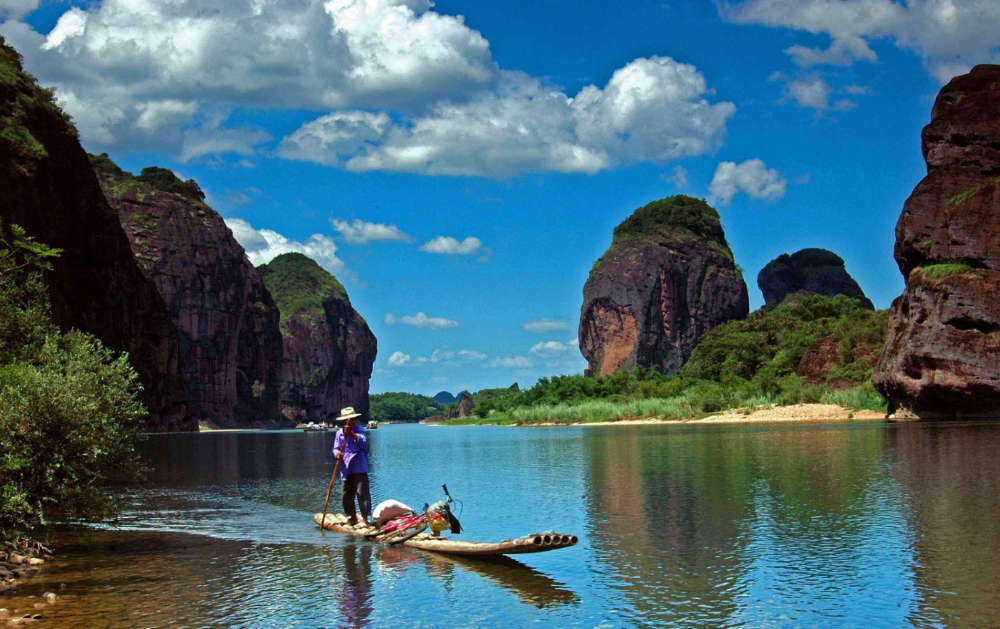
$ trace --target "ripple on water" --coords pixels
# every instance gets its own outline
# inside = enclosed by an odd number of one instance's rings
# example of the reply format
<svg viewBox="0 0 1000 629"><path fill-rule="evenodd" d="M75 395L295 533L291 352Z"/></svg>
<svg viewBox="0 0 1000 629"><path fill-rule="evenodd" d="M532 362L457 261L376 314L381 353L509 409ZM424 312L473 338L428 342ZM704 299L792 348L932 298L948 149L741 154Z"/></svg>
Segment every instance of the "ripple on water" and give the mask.
<svg viewBox="0 0 1000 629"><path fill-rule="evenodd" d="M503 627L529 624L556 627L722 627L995 626L1000 624L1000 506L997 502L999 429L994 425L959 426L691 427L566 428L547 430L389 426L372 434L372 486L377 499L396 497L415 506L440 498L442 481L463 504L464 538L499 539L554 528L581 536L578 547L510 562L484 563L380 546L315 529L310 516L320 509L332 466L330 434L266 433L155 436L148 444L147 458L156 471L149 485L125 492L126 512L113 526L56 528L52 533L60 554L6 606L28 606L33 596L65 584L64 599L44 612L57 627L372 627L402 624L412 627Z"/></svg>

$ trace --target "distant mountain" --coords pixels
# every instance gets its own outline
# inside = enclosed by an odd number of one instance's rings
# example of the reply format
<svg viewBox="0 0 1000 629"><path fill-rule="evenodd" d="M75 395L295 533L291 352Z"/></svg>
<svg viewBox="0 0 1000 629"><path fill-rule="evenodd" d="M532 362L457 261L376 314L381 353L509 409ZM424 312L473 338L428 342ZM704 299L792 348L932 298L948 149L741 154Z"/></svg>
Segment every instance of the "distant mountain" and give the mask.
<svg viewBox="0 0 1000 629"><path fill-rule="evenodd" d="M456 402L458 398L452 394L446 391L441 391L433 396L433 399L440 404L445 405L450 404Z"/></svg>

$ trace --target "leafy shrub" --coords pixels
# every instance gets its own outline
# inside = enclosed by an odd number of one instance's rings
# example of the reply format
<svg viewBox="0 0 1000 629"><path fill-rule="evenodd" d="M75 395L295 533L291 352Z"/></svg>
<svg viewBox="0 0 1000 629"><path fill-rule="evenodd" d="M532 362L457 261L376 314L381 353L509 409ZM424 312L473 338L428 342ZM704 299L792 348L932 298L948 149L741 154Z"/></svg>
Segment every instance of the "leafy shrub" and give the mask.
<svg viewBox="0 0 1000 629"><path fill-rule="evenodd" d="M111 160L107 153L96 155L88 153L88 157L95 172L101 179L106 192L110 196L118 196L132 188L148 188L164 192L176 194L198 202L203 202L206 195L194 179L183 181L171 170L154 166L143 168L138 176L123 170Z"/></svg>
<svg viewBox="0 0 1000 629"><path fill-rule="evenodd" d="M142 168L140 175L135 178L137 181L145 183L158 190L177 194L198 201L204 201L205 194L195 180L191 179L182 182L171 170L154 166Z"/></svg>
<svg viewBox="0 0 1000 629"><path fill-rule="evenodd" d="M101 518L113 513L116 506L103 487L113 479L138 479L144 471L133 449L145 410L139 401L140 385L125 355L115 356L93 337L74 330L63 336L50 318L49 302L37 268L52 268L49 260L60 253L29 238L16 226L11 226L0 247L0 482L3 488L0 497L0 539L16 538L54 517Z"/></svg>
<svg viewBox="0 0 1000 629"><path fill-rule="evenodd" d="M792 373L810 345L822 338L832 335L840 341L842 362L846 364L854 360L853 349L863 345L877 352L881 350L888 321L887 311L870 311L862 307L859 301L842 295L831 297L812 295L808 296L791 296L776 308L756 310L743 320L727 322L702 337L682 371L682 375L689 378L719 381L726 375L757 381L757 374L764 370L758 381L774 393L778 378Z"/></svg>

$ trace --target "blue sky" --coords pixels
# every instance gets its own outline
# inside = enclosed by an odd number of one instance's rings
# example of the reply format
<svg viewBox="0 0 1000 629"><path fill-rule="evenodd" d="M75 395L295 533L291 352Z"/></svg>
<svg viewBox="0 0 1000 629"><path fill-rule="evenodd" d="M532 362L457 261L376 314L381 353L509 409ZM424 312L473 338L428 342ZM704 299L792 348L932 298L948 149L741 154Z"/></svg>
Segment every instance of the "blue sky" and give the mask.
<svg viewBox="0 0 1000 629"><path fill-rule="evenodd" d="M192 0L75 2L0 0L0 33L25 56L25 67L56 92L77 122L84 146L134 171L155 163L197 180L257 264L285 250L306 251L339 277L380 341L372 391L403 390L424 393L533 383L539 376L580 372L586 364L574 345L586 274L610 243L612 229L638 206L678 192L708 198L721 213L728 240L747 279L753 308L763 304L755 277L762 266L781 253L817 245L837 252L877 307L886 308L904 285L892 257L893 229L904 201L925 172L919 137L942 82L976 64L1000 60L1000 5L990 0L749 0L739 3L681 2L488 2L404 0Z"/></svg>

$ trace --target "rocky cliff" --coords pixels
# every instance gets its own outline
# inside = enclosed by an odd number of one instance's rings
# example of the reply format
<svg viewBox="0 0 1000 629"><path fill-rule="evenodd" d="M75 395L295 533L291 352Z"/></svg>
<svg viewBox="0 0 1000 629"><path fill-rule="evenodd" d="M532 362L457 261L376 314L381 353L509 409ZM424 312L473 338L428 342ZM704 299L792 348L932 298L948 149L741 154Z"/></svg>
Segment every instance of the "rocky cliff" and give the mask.
<svg viewBox="0 0 1000 629"><path fill-rule="evenodd" d="M845 295L859 300L866 309L874 309L874 305L866 296L858 284L846 270L843 259L828 250L817 248L808 248L789 255L784 253L766 265L758 274L757 282L765 300L765 306L772 307L781 303L787 295L801 291L827 296Z"/></svg>
<svg viewBox="0 0 1000 629"><path fill-rule="evenodd" d="M193 416L198 421L224 427L273 425L281 421L279 402L282 362L282 339L279 329L279 312L261 279L219 214L203 202L204 195L194 181L182 182L169 170L152 167L144 169L137 178L121 170L104 155L90 157L109 202L117 212L132 249L146 277L155 283L178 329L181 343L180 361L188 383L188 396Z"/></svg>
<svg viewBox="0 0 1000 629"><path fill-rule="evenodd" d="M699 337L722 322L746 317L749 311L747 287L728 247L718 213L703 201L682 195L660 200L641 207L615 229L611 247L595 264L585 285L579 332L579 345L593 375L602 375L639 366L650 368L657 366L665 373L677 373L689 357Z"/></svg>
<svg viewBox="0 0 1000 629"><path fill-rule="evenodd" d="M922 131L923 152L929 171L906 202L896 228L895 259L906 281L905 292L893 302L887 339L873 378L876 388L887 397L897 417L1000 417L1000 66L986 64L952 80L941 90L932 110L931 123Z"/></svg>
<svg viewBox="0 0 1000 629"><path fill-rule="evenodd" d="M116 212L109 206L69 118L59 110L50 91L38 87L33 79L22 71L19 55L0 40L0 216L4 223L18 223L41 242L65 250L46 277L55 321L64 329L75 328L94 334L107 346L118 351L127 351L144 387L143 400L151 414L148 425L152 430L188 430L196 427L188 410L186 381L181 371L179 336L164 302L155 286L138 266Z"/></svg>
<svg viewBox="0 0 1000 629"><path fill-rule="evenodd" d="M283 416L292 421L330 421L344 406L351 406L362 413L367 413L369 406L369 382L377 352L377 342L364 319L354 310L345 290L338 280L301 253L282 254L258 269L280 311L284 355L281 379L281 403Z"/></svg>

